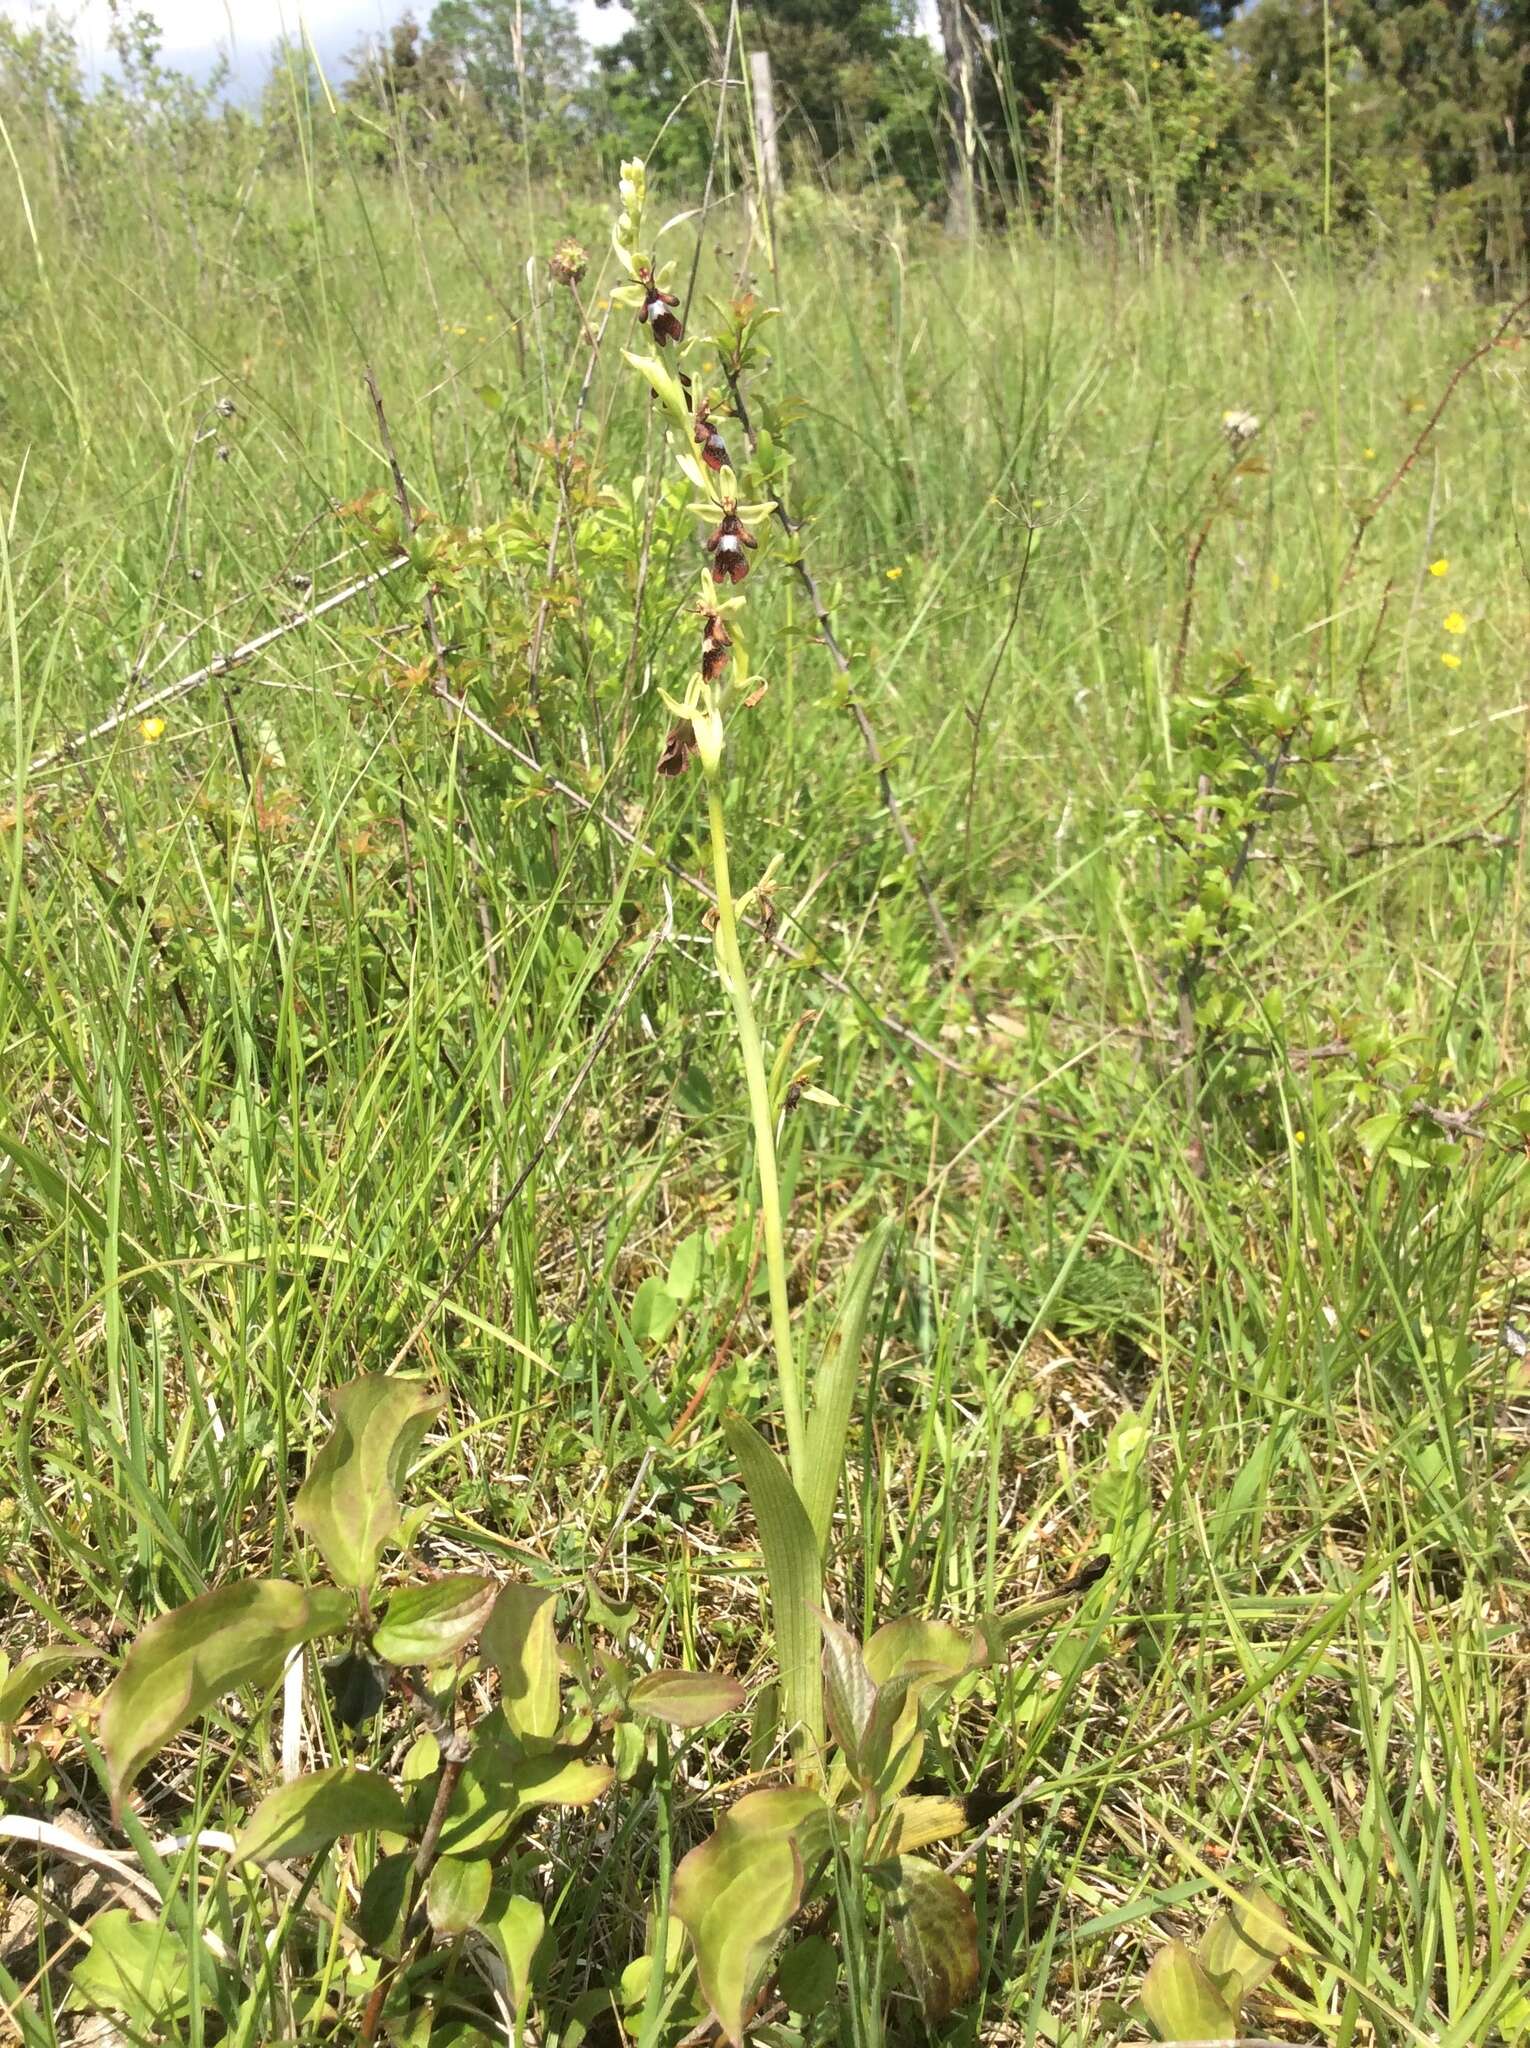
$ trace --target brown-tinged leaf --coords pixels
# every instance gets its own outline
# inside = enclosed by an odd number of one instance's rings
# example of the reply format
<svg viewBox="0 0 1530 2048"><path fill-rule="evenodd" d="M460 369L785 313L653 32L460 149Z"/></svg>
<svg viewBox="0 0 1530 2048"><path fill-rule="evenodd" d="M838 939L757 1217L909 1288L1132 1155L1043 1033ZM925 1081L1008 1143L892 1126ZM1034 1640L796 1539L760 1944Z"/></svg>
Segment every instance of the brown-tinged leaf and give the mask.
<svg viewBox="0 0 1530 2048"><path fill-rule="evenodd" d="M647 1674L634 1685L628 1700L633 1712L683 1728L703 1726L743 1706L745 1690L737 1680L721 1673L662 1670Z"/></svg>
<svg viewBox="0 0 1530 2048"><path fill-rule="evenodd" d="M498 1595L498 1582L491 1577L474 1574L452 1575L424 1585L405 1588L391 1598L371 1640L377 1655L392 1664L401 1666L442 1663L452 1658L483 1627Z"/></svg>
<svg viewBox="0 0 1530 2048"><path fill-rule="evenodd" d="M345 1625L351 1605L344 1595L329 1589L310 1589L285 1581L245 1581L219 1588L150 1623L127 1653L119 1673L103 1697L99 1724L114 1814L119 1814L124 1795L153 1755L225 1694L247 1685L265 1686L276 1680L288 1651Z"/></svg>
<svg viewBox="0 0 1530 2048"><path fill-rule="evenodd" d="M382 1552L401 1527L401 1494L408 1470L428 1425L443 1404L419 1377L368 1375L333 1390L330 1399L336 1427L317 1454L293 1506L293 1519L316 1543L338 1582L349 1587L370 1588Z"/></svg>
<svg viewBox="0 0 1530 2048"><path fill-rule="evenodd" d="M907 1795L893 1801L887 1809L877 1839L876 1860L909 1854L930 1844L960 1835L967 1827L964 1802L954 1798L924 1795Z"/></svg>
<svg viewBox="0 0 1530 2048"><path fill-rule="evenodd" d="M808 1787L784 1787L749 1795L726 1814L715 1833L683 1859L674 1877L670 1907L686 1928L695 1950L700 1987L727 2039L741 2048L750 2001L772 1946L798 1907L803 1883L803 1860L796 1837L800 1829L824 1811L820 1797Z"/></svg>
<svg viewBox="0 0 1530 2048"><path fill-rule="evenodd" d="M971 1996L977 1985L979 1959L976 1915L971 1901L956 1881L920 1857L900 1856L890 1916L899 1953L919 2000L927 2023L935 2025Z"/></svg>

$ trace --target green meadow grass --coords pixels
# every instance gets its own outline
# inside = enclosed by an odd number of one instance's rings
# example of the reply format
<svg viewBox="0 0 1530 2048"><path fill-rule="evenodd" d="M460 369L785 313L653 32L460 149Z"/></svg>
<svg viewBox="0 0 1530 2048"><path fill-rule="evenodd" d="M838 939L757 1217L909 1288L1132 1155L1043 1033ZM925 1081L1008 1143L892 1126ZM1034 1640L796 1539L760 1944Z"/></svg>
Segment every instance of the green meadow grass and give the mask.
<svg viewBox="0 0 1530 2048"><path fill-rule="evenodd" d="M954 988L803 596L767 543L748 592L764 701L736 718L728 755L738 881L773 878L782 929L854 985L854 999L756 944L752 960L769 1048L824 1095L787 1119L783 1152L802 1314L878 1216L904 1223L845 1493L835 1603L856 1624L916 1609L974 1617L1109 1549L1123 1568L954 1724L939 1766L955 1787L1031 1788L1031 1805L974 1856L986 1983L952 2039L1083 2044L1131 2034L1124 2007L1163 1938L1204 1926L1225 1883L1268 1882L1302 1941L1257 2018L1276 2037L1475 2048L1530 2037L1530 1664L1527 1660L1527 1368L1503 1335L1524 1279L1525 1156L1514 1121L1530 1049L1523 790L1529 735L1525 348L1495 347L1466 375L1345 576L1354 525L1414 444L1454 367L1502 317L1450 276L1019 236L962 251L895 214L808 196L787 205L772 275L738 208L706 221L700 289L726 293L741 266L786 313L770 331L809 554L963 962ZM0 660L5 668L0 1293L5 1638L116 1645L159 1610L292 1554L288 1504L336 1383L401 1358L441 1375L452 1406L419 1482L425 1559L535 1568L576 1592L587 1570L635 1603L653 1640L763 1680L754 1543L718 1420L769 1409L767 1308L736 1191L749 1129L701 899L443 712L420 682L419 581L402 574L165 709L34 775L31 757L341 585L375 561L334 507L389 484L362 369L375 369L411 494L443 523L474 528L529 507L527 554L445 606L479 713L681 868L705 869L698 790L653 769L693 644L694 526L658 504L659 430L608 334L577 445L591 467L576 578L562 562L535 691L525 661L554 493L548 431L567 432L586 357L573 305L542 282L561 232L605 248L604 201L507 194L485 182L258 173L228 192L143 165L81 193L24 158L26 205L0 208ZM1193 1169L1161 858L1141 829L1148 779L1175 775L1174 702L1243 662L1338 698L1356 731L1327 786L1259 832L1253 929L1219 974L1268 1021L1215 1054ZM654 1854L651 1809L629 1805L550 1844L550 2013L636 1955ZM275 1769L265 1715L242 1742L183 1743L142 1787L155 1827L224 1826ZM55 1914L7 1961L31 2040L68 2036L55 2002L79 1941ZM675 1825L690 1840L748 1759L733 1730L689 1750ZM699 1232L699 1277L663 1341L633 1323L637 1289ZM1414 1089L1423 1164L1365 1149L1362 1125ZM59 1749L61 1798L109 1827L78 1742ZM1199 558L1182 674L1175 674L1189 548L1222 488ZM1234 407L1263 423L1234 481L1221 416ZM542 1136L596 1044L592 1074L545 1150ZM625 999L670 895L675 928ZM723 1347L723 1363L680 1441L674 1428ZM882 1027L889 1015L941 1048L942 1063Z"/></svg>

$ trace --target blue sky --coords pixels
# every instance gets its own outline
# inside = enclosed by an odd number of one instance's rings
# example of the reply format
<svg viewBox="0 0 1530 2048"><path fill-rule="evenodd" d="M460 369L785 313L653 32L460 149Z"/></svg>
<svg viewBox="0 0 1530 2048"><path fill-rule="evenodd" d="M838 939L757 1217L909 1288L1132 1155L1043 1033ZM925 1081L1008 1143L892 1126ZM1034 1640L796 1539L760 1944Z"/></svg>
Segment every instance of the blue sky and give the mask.
<svg viewBox="0 0 1530 2048"><path fill-rule="evenodd" d="M162 30L164 60L196 76L205 76L221 52L230 56L236 97L257 89L265 73L271 47L281 34L305 27L327 72L341 71L344 57L368 34L380 31L409 9L409 0L127 0L155 16ZM70 21L88 67L98 69L105 59L109 11L105 0L53 0L60 14ZM620 6L596 7L593 0L576 0L582 30L591 42L610 41L627 20ZM0 0L0 14L22 23L38 19L44 10L32 0ZM434 0L414 0L413 11L424 22Z"/></svg>

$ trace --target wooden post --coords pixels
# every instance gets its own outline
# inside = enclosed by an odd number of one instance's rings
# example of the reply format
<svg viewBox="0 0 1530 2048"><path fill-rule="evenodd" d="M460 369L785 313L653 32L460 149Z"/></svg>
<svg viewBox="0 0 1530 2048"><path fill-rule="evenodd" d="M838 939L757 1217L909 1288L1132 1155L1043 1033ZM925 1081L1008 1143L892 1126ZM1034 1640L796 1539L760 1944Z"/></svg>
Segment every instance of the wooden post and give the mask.
<svg viewBox="0 0 1530 2048"><path fill-rule="evenodd" d="M767 201L778 196L782 187L776 128L776 117L771 60L766 51L752 51L749 60L752 98L759 143L762 181Z"/></svg>
<svg viewBox="0 0 1530 2048"><path fill-rule="evenodd" d="M975 69L972 33L963 0L938 0L938 17L944 48L946 79L946 110L948 127L946 232L965 238L971 236L975 227L975 168L976 148Z"/></svg>

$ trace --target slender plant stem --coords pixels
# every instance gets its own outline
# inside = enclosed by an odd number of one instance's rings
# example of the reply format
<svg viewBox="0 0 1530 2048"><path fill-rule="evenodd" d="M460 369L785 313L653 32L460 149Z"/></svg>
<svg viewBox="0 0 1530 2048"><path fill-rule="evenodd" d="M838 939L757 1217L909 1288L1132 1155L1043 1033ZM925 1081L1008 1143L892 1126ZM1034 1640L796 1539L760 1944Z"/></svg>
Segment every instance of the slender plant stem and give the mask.
<svg viewBox="0 0 1530 2048"><path fill-rule="evenodd" d="M802 1393L793 1349L774 1128L764 1054L738 940L737 918L730 882L724 813L715 775L708 776L707 795L717 909L717 951L736 1021L755 1137L761 1213L770 1295L772 1329L782 1396L790 1472L800 1493L806 1477L806 1451Z"/></svg>

